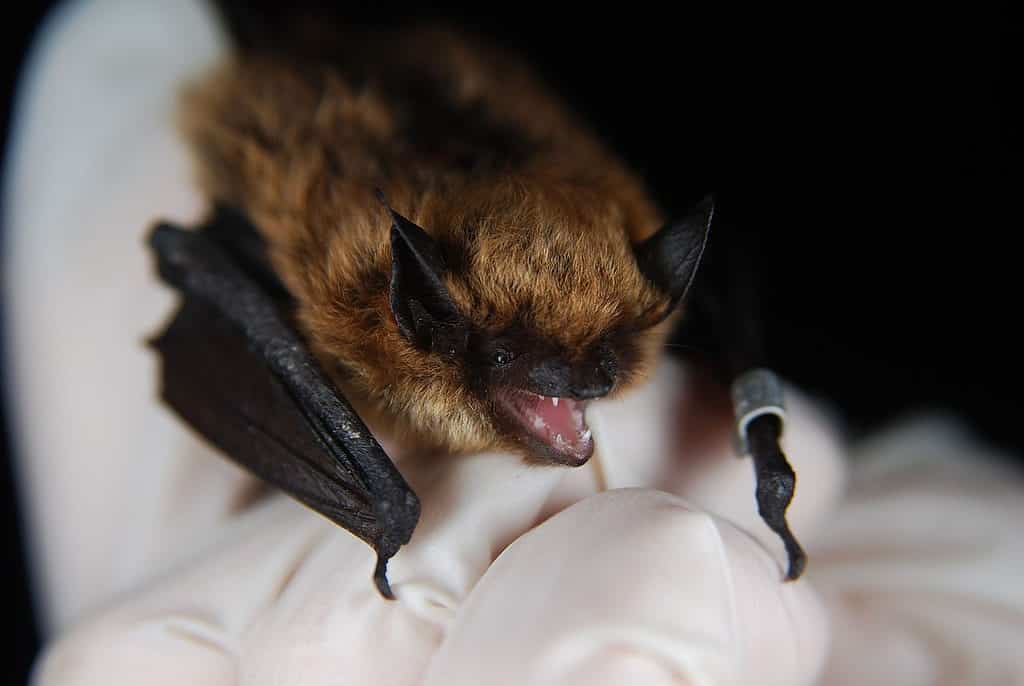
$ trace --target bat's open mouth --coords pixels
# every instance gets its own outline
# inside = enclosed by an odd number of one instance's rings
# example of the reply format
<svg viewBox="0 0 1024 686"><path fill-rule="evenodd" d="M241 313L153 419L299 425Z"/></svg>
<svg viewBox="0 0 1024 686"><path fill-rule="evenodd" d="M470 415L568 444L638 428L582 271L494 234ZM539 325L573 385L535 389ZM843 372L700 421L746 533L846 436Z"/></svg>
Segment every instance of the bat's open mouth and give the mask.
<svg viewBox="0 0 1024 686"><path fill-rule="evenodd" d="M545 460L573 466L583 465L592 455L594 446L591 432L586 423L584 413L587 402L568 398L547 397L515 389L507 389L499 394L500 403L518 429L517 433L539 457Z"/></svg>

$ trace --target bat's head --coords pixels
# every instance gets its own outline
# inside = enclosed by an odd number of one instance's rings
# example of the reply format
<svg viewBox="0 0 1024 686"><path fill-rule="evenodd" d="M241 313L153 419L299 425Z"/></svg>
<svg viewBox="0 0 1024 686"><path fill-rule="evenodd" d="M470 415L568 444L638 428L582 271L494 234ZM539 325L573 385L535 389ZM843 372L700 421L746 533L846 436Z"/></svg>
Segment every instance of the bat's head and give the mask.
<svg viewBox="0 0 1024 686"><path fill-rule="evenodd" d="M501 437L501 444L519 446L534 460L577 466L587 461L595 447L586 420L587 403L628 387L655 366L667 332L669 316L687 293L704 249L712 214L712 203L708 198L678 222L672 222L641 243L632 243L620 216L551 203L539 210L521 206L512 211L495 211L493 206L455 221L456 227L433 227L430 233L392 209L390 306L401 336L421 354L430 355L458 375L478 418Z"/></svg>

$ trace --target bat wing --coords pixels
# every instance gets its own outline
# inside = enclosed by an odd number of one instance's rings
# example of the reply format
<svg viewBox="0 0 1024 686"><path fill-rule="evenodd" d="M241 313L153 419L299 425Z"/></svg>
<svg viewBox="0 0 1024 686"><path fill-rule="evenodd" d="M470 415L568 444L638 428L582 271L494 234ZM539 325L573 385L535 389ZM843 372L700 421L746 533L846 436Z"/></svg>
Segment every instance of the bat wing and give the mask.
<svg viewBox="0 0 1024 686"><path fill-rule="evenodd" d="M759 284L768 279L760 279L758 232L719 230L703 262L689 310L676 339L689 348L708 348L713 352L703 359L732 390L740 446L752 457L756 480L756 497L759 513L763 520L783 541L789 561L786 579L795 580L801 576L807 564L807 556L789 527L785 514L795 493L796 476L779 444L784 427L783 390L778 378L766 369L767 356L760 315ZM748 423L746 417L757 416Z"/></svg>
<svg viewBox="0 0 1024 686"><path fill-rule="evenodd" d="M386 574L387 562L411 536L420 516L419 500L354 410L326 377L287 317L287 293L263 259L258 237L240 217L222 210L203 228L193 232L162 223L149 236L162 279L182 292L185 300L169 325L152 343L162 358L162 398L184 419L235 462L367 542L378 553L374 581L384 597L393 598Z"/></svg>

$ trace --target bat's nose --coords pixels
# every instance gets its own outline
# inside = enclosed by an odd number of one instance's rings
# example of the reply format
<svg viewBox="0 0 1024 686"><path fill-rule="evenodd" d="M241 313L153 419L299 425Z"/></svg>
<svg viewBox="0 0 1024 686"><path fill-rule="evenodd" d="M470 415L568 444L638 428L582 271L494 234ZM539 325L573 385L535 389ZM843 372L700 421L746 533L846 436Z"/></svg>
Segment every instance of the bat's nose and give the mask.
<svg viewBox="0 0 1024 686"><path fill-rule="evenodd" d="M605 396L610 392L612 384L604 384L599 386L575 387L570 390L570 397L577 400L587 400L599 398Z"/></svg>
<svg viewBox="0 0 1024 686"><path fill-rule="evenodd" d="M614 359L607 356L603 359L592 359L573 365L562 357L555 357L539 362L530 371L525 389L536 394L548 397L570 398L576 400L589 400L602 397L608 394L614 386L616 367Z"/></svg>
<svg viewBox="0 0 1024 686"><path fill-rule="evenodd" d="M601 367L595 367L586 373L578 375L569 386L569 396L577 400L588 400L603 397L610 392L614 384L614 377L607 371Z"/></svg>

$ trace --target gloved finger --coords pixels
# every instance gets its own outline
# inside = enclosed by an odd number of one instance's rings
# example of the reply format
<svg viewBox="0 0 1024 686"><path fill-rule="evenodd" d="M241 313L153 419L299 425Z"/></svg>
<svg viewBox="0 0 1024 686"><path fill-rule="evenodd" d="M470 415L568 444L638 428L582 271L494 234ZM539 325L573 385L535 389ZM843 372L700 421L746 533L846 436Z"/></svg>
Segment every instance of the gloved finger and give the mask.
<svg viewBox="0 0 1024 686"><path fill-rule="evenodd" d="M725 519L756 537L783 566L787 557L778 536L765 525L757 511L754 470L751 459L737 457L732 439L733 421L728 403L714 407L715 395L702 383L697 371L674 360L665 359L652 380L628 396L595 404L587 415L598 446L592 475L570 475L555 497L563 508L572 497L586 497L586 484L598 481L598 488L654 487L681 495L693 506ZM797 475L797 490L786 516L796 537L809 543L830 517L842 496L845 480L845 461L836 426L820 406L792 387L786 387L787 421L781 445Z"/></svg>
<svg viewBox="0 0 1024 686"><path fill-rule="evenodd" d="M388 566L392 588L399 600L421 615L446 623L501 550L535 523L550 492L563 476L562 470L526 465L519 456L499 453L440 458L435 457L426 464L422 460L404 459L401 463L403 474L419 495L422 505L422 516L411 541L397 553Z"/></svg>
<svg viewBox="0 0 1024 686"><path fill-rule="evenodd" d="M812 549L815 562L811 575L833 617L836 639L824 682L830 686L867 683L974 686L1024 683L1024 583L1024 543L1019 530L1024 517L1024 475L1008 467L1006 457L996 454L950 423L932 420L901 426L858 447L851 472L850 491L828 532Z"/></svg>
<svg viewBox="0 0 1024 686"><path fill-rule="evenodd" d="M424 502L423 518L410 543L392 560L388 573L399 602L382 600L370 580L376 557L365 543L280 495L225 523L196 559L156 586L122 602L61 640L44 661L38 683L48 686L81 683L136 683L146 669L158 668L168 684L201 677L214 684L226 674L243 684L286 683L334 683L341 673L349 683L416 684L459 605L501 548L535 523L538 512L560 471L531 468L509 454L485 454L442 460L403 459L405 474Z"/></svg>
<svg viewBox="0 0 1024 686"><path fill-rule="evenodd" d="M157 283L142 238L157 217L192 222L202 210L201 198L192 188L190 164L172 123L179 85L220 57L225 44L205 2L65 2L48 21L35 44L19 90L4 181L5 281L14 418L20 482L29 510L27 517L47 629L57 629L89 607L178 561L214 523L227 517L248 480L200 447L156 401L156 360L144 343L170 311L174 297Z"/></svg>
<svg viewBox="0 0 1024 686"><path fill-rule="evenodd" d="M341 676L346 683L415 684L439 641L439 628L410 611L403 603L383 601L369 579L375 559L366 544L289 500L279 496L264 502L222 530L221 540L172 576L82 624L51 646L36 670L36 686L65 686L81 684L244 684L334 684Z"/></svg>
<svg viewBox="0 0 1024 686"><path fill-rule="evenodd" d="M813 683L823 659L828 635L827 622L815 595L807 583L780 584L775 563L754 540L725 522L693 510L675 496L650 490L624 489L601 493L570 507L514 542L492 565L461 608L430 667L426 684L589 684L612 683L651 684L784 684L791 686Z"/></svg>

